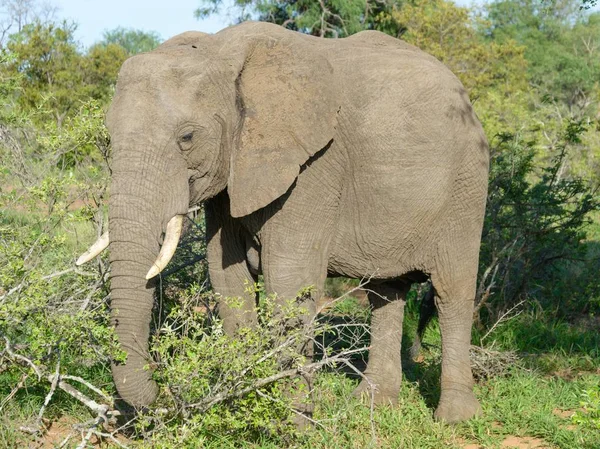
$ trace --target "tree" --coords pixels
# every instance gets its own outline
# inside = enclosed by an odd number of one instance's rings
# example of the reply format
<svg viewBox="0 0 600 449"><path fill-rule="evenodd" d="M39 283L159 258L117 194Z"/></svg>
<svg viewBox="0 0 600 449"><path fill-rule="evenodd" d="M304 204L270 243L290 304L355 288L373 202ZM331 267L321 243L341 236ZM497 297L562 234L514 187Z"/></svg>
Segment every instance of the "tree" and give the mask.
<svg viewBox="0 0 600 449"><path fill-rule="evenodd" d="M569 113L578 117L587 114L600 78L600 60L598 56L597 47L600 41L600 24L599 13L587 14L580 11L578 0L564 0L549 2L537 0L500 0L487 5L488 27L484 31L490 42L504 42L514 40L525 47L525 56L528 62L527 74L529 80L547 100L566 104Z"/></svg>
<svg viewBox="0 0 600 449"><path fill-rule="evenodd" d="M20 33L12 34L7 44L8 50L19 56L4 68L13 74L20 74L20 90L17 96L17 104L23 110L35 113L41 109L50 111L55 120L55 124L60 127L66 117L76 113L84 100L95 99L105 104L110 98L119 68L128 55L121 46L114 44L92 47L88 53L83 53L74 38L75 25L65 22L58 24L37 22L25 26ZM48 114L38 114L34 118L39 124L47 121Z"/></svg>
<svg viewBox="0 0 600 449"><path fill-rule="evenodd" d="M82 62L74 37L75 25L64 22L60 24L44 24L38 22L25 26L19 33L12 35L7 44L8 50L19 56L9 69L22 75L22 90L18 99L19 105L23 108L34 110L44 105L55 112L56 121L60 124L64 118L77 102L77 93L83 83L82 73L79 69Z"/></svg>
<svg viewBox="0 0 600 449"><path fill-rule="evenodd" d="M125 49L128 55L134 55L139 53L151 51L159 45L162 41L162 39L158 33L153 31L148 32L141 30L129 29L122 27L118 27L114 29L103 33L103 40L98 44L103 45L117 44Z"/></svg>
<svg viewBox="0 0 600 449"><path fill-rule="evenodd" d="M25 25L29 24L37 20L38 21L46 22L52 20L56 12L57 8L46 2L41 3L37 0L0 0L0 49L4 44L10 33L16 33L21 32Z"/></svg>
<svg viewBox="0 0 600 449"><path fill-rule="evenodd" d="M504 89L507 93L523 89L526 81L521 70L526 64L523 55L524 48L511 41L486 43L479 35L476 28L477 22L471 19L469 8L456 6L453 2L445 0L418 0L404 5L392 13L394 20L403 25L402 39L431 54L443 62L456 74L471 93L471 98L478 98L483 92L493 88Z"/></svg>
<svg viewBox="0 0 600 449"><path fill-rule="evenodd" d="M344 37L365 29L375 29L396 36L400 33L401 29L393 20L391 13L398 2L394 0L286 0L234 0L233 7L237 14L235 21L240 22L251 19L255 19L278 24L293 30L321 37ZM222 0L201 0L201 6L195 12L196 18L204 18L219 12L223 2Z"/></svg>
<svg viewBox="0 0 600 449"><path fill-rule="evenodd" d="M86 88L86 94L93 99L99 100L103 102L107 101L112 97L113 89L120 67L129 55L126 49L117 44L109 44L107 45L95 45L90 48L83 59L81 67Z"/></svg>

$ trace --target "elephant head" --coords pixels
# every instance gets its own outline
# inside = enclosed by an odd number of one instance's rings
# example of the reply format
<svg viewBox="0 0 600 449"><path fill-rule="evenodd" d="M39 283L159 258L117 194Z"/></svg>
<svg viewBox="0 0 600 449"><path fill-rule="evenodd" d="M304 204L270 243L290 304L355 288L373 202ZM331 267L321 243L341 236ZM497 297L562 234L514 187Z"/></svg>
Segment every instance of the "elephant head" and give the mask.
<svg viewBox="0 0 600 449"><path fill-rule="evenodd" d="M134 406L146 406L156 398L157 388L146 366L151 364L148 348L149 328L154 299L155 276L163 269L173 254L181 231L182 219L189 208L227 189L232 217L245 216L267 205L291 188L304 162L332 141L338 108L333 70L323 54L315 50L314 38L263 23L245 23L212 35L190 32L169 40L152 52L132 57L125 62L119 74L115 95L106 119L113 147L111 196L109 202L109 234L80 259L79 264L91 258L110 242L112 321L122 347L127 353L126 363L112 364L113 375L120 396Z"/></svg>

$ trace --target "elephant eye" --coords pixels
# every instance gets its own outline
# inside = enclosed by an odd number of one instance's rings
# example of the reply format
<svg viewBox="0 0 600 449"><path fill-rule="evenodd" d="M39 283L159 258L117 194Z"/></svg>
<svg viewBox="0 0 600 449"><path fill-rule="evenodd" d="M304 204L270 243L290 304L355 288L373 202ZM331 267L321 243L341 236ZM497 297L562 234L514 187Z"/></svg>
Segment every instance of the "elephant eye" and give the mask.
<svg viewBox="0 0 600 449"><path fill-rule="evenodd" d="M193 137L193 132L188 132L190 133L187 133L180 138L181 142L191 142L191 141Z"/></svg>
<svg viewBox="0 0 600 449"><path fill-rule="evenodd" d="M178 144L181 150L184 151L189 151L192 149L193 145L193 138L194 134L193 131L189 131L179 137L179 141Z"/></svg>

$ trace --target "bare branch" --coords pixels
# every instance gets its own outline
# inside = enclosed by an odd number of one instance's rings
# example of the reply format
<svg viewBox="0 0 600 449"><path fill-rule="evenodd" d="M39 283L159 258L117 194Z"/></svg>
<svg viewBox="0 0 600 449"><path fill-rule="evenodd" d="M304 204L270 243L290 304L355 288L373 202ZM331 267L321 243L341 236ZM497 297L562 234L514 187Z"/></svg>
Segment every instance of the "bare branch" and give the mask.
<svg viewBox="0 0 600 449"><path fill-rule="evenodd" d="M347 361L349 356L356 353L364 352L366 348L357 349L345 351L342 355L338 355L316 362L282 371L273 375L254 381L248 386L242 389L234 391L225 391L206 398L201 401L185 406L189 409L198 409L201 411L205 411L217 404L233 398L240 397L280 380L302 374L309 374L314 372L325 366L341 362Z"/></svg>
<svg viewBox="0 0 600 449"><path fill-rule="evenodd" d="M510 320L521 314L524 310L514 311L526 302L522 300L516 304L503 314L500 317L480 340L480 343L483 344L483 341L493 332L496 327L502 323Z"/></svg>
<svg viewBox="0 0 600 449"><path fill-rule="evenodd" d="M5 344L5 351L10 357L28 365L33 369L37 376L40 381L43 376L41 371L30 359L26 357L16 353L12 350L10 342L6 336L4 336Z"/></svg>
<svg viewBox="0 0 600 449"><path fill-rule="evenodd" d="M24 387L26 379L29 377L29 373L24 373L18 383L11 391L3 400L0 404L0 411L3 411L2 410L7 403L13 398L20 389Z"/></svg>
<svg viewBox="0 0 600 449"><path fill-rule="evenodd" d="M102 397L110 404L112 404L113 400L112 398L101 390L90 383L81 378L81 377L69 375L60 375L61 379L70 380L77 382L82 384Z"/></svg>

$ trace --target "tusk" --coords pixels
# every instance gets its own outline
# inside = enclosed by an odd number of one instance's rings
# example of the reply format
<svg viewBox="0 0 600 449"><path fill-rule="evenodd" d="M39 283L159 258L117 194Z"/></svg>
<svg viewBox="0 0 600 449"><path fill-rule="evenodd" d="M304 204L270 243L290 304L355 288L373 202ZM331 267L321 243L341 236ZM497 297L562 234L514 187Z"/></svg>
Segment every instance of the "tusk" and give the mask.
<svg viewBox="0 0 600 449"><path fill-rule="evenodd" d="M155 262L147 274L145 279L151 279L160 273L166 266L174 255L176 249L181 235L183 223L184 215L176 215L168 222L165 234L165 238L159 254Z"/></svg>
<svg viewBox="0 0 600 449"><path fill-rule="evenodd" d="M75 263L78 266L88 262L100 254L108 247L109 243L109 235L108 231L98 238L98 239L86 252L79 257Z"/></svg>

